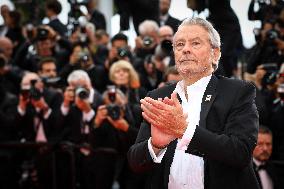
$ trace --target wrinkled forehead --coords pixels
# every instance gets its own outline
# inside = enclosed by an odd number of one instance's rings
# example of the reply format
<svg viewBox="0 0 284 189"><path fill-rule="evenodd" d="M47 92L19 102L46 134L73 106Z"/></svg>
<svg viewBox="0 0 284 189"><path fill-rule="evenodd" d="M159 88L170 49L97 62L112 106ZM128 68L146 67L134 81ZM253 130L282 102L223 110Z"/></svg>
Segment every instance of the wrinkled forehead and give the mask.
<svg viewBox="0 0 284 189"><path fill-rule="evenodd" d="M177 32L175 33L173 41L175 41L174 42L182 39L185 40L191 40L195 38L199 38L203 40L210 40L209 33L206 29L201 26L197 25L184 25L179 27Z"/></svg>

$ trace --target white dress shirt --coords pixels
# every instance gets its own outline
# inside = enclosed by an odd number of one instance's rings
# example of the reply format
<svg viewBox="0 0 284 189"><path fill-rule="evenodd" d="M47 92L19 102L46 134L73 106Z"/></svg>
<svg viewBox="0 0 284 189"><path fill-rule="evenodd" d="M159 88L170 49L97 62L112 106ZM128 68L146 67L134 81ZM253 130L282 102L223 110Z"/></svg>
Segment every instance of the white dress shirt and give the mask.
<svg viewBox="0 0 284 189"><path fill-rule="evenodd" d="M264 169L260 169L259 171L258 169L258 173L261 183L262 189L271 189L275 188L273 186L273 182L271 178L268 174L266 170ZM263 164L262 163L262 162L259 161L253 158L253 160L256 166L258 167Z"/></svg>
<svg viewBox="0 0 284 189"><path fill-rule="evenodd" d="M35 116L33 122L34 122L34 126L37 133L36 132L36 136L35 141L38 142L47 142L47 139L44 131L42 121L38 118L40 117ZM52 111L50 108L49 108L47 112L43 115L43 119L48 119ZM26 114L26 111L21 109L18 105L17 109L20 115L23 116ZM38 114L41 110L38 108L35 109Z"/></svg>
<svg viewBox="0 0 284 189"><path fill-rule="evenodd" d="M188 124L187 128L182 138L177 140L178 141L170 171L168 187L170 189L184 189L182 188L204 189L204 162L203 158L191 154L185 153L185 151L193 136L196 128L199 124L201 107L202 99L207 86L210 80L212 75L203 78L191 85L186 87L188 97L187 101L184 90L184 81L179 81L174 91L177 92L181 99L183 111L188 114L187 120ZM163 149L157 157L154 152L150 143L151 137L148 141L148 147L150 154L153 159L154 163L160 163L167 149L168 148Z"/></svg>

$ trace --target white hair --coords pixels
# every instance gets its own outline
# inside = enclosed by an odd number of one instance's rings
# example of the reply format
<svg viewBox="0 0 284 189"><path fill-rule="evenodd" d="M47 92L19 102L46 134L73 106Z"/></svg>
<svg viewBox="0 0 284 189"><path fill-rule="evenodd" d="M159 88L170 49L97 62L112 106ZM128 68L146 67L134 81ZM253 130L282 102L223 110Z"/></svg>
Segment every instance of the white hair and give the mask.
<svg viewBox="0 0 284 189"><path fill-rule="evenodd" d="M207 31L209 36L209 41L213 49L214 48L221 48L221 39L219 34L210 22L204 19L196 17L197 18L188 18L183 21L178 28L179 31L180 27L187 26L189 26L196 25L201 27ZM216 63L212 63L214 70L215 71L217 70L219 61L221 56L221 52ZM175 36L174 35L174 39L173 42L175 40Z"/></svg>
<svg viewBox="0 0 284 189"><path fill-rule="evenodd" d="M209 35L209 39L211 44L213 48L220 48L221 46L221 41L219 33L216 30L210 22L204 19L196 17L197 18L188 18L183 21L178 28L182 27L183 26L187 26L196 25L200 26L205 29L208 33Z"/></svg>
<svg viewBox="0 0 284 189"><path fill-rule="evenodd" d="M143 22L139 24L139 28L138 28L140 36L141 35L145 35L147 33L154 32L158 33L159 31L159 27L157 23L155 21L151 20L147 20L143 21Z"/></svg>
<svg viewBox="0 0 284 189"><path fill-rule="evenodd" d="M76 70L72 72L71 72L68 77L67 80L67 81L70 85L71 82L76 82L80 80L83 80L89 83L90 85L91 83L91 81L89 75L87 74L88 73L82 70Z"/></svg>

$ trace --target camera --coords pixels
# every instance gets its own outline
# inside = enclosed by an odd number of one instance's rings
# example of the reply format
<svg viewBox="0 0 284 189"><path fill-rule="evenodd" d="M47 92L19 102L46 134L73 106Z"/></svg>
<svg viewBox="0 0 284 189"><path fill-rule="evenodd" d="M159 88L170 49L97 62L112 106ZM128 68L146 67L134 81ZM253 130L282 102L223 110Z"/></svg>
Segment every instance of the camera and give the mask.
<svg viewBox="0 0 284 189"><path fill-rule="evenodd" d="M85 51L81 51L79 54L79 62L82 63L87 63L89 60L89 54Z"/></svg>
<svg viewBox="0 0 284 189"><path fill-rule="evenodd" d="M40 41L48 39L49 31L47 29L39 27L38 29L37 27L36 38L36 39Z"/></svg>
<svg viewBox="0 0 284 189"><path fill-rule="evenodd" d="M152 45L153 43L153 38L149 36L145 36L143 39L143 45L146 47L148 47Z"/></svg>
<svg viewBox="0 0 284 189"><path fill-rule="evenodd" d="M279 37L279 32L277 30L273 29L269 30L266 32L266 40L267 40L271 42L272 42Z"/></svg>
<svg viewBox="0 0 284 189"><path fill-rule="evenodd" d="M31 85L27 87L22 87L20 92L24 99L26 99L30 98L37 101L38 100L43 96L42 92L38 89L35 86L35 85L37 82L37 81L35 78L33 81L32 79L30 83Z"/></svg>
<svg viewBox="0 0 284 189"><path fill-rule="evenodd" d="M117 51L118 56L121 58L130 57L131 56L131 52L127 49L129 48L121 47L123 48L118 48Z"/></svg>
<svg viewBox="0 0 284 189"><path fill-rule="evenodd" d="M84 87L80 86L76 88L75 91L75 95L79 97L79 98L83 100L89 98L90 93L89 90Z"/></svg>
<svg viewBox="0 0 284 189"><path fill-rule="evenodd" d="M109 116L114 120L118 120L120 117L120 111L121 109L119 105L115 104L111 103L113 104L109 104L106 106L107 110L107 115Z"/></svg>
<svg viewBox="0 0 284 189"><path fill-rule="evenodd" d="M263 68L266 72L264 76L263 77L261 82L263 87L268 86L266 85L271 85L275 83L277 78L278 70L277 64L271 63L267 64L263 64L262 67L263 65L262 70Z"/></svg>
<svg viewBox="0 0 284 189"><path fill-rule="evenodd" d="M155 52L155 57L160 60L162 60L166 57L169 56L173 49L172 46L172 42L169 40L164 40L156 47Z"/></svg>

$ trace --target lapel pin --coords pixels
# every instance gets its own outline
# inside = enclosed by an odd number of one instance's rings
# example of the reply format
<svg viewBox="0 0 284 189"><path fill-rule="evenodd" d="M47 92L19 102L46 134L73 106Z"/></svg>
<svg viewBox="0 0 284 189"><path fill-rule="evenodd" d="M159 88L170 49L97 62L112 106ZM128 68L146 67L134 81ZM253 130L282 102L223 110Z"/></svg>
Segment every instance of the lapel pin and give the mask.
<svg viewBox="0 0 284 189"><path fill-rule="evenodd" d="M205 102L210 101L212 96L213 95L207 95L205 99Z"/></svg>

